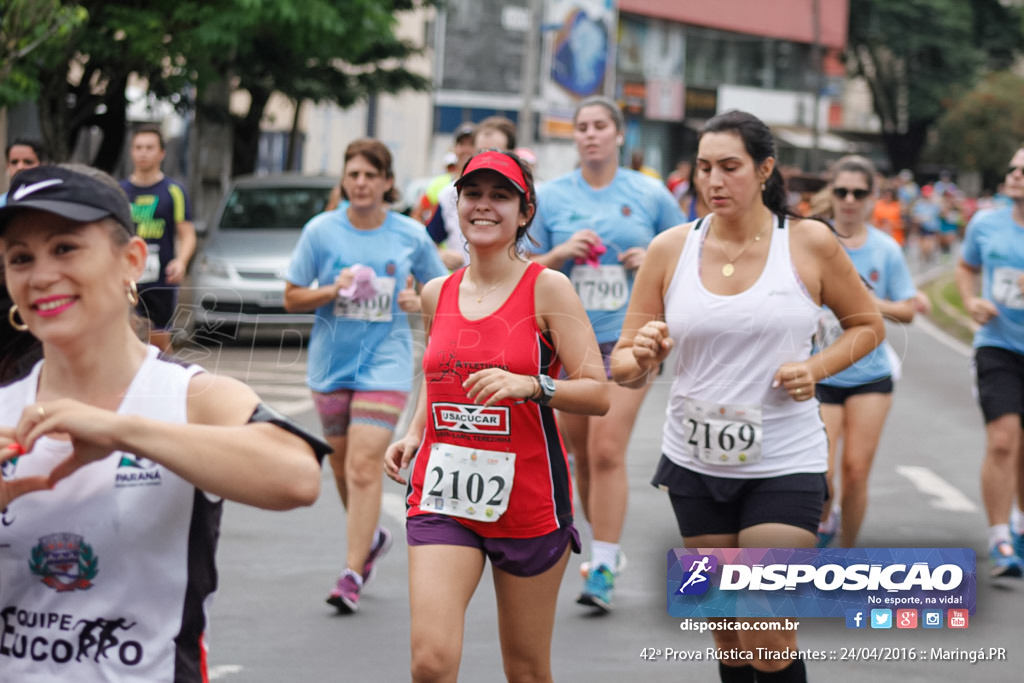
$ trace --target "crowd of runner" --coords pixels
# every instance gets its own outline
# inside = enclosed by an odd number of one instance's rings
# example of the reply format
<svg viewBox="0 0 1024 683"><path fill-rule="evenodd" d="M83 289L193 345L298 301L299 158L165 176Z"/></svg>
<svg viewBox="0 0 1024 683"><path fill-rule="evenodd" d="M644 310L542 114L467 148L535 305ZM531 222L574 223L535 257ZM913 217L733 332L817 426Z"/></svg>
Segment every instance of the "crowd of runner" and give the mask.
<svg viewBox="0 0 1024 683"><path fill-rule="evenodd" d="M132 310L149 316L148 341L165 350L175 302L147 299L145 283L179 283L196 242L185 192L160 172L164 143L157 130L138 130L132 138L133 173L120 187L89 169L49 166L36 143L17 141L6 150L12 185L0 217L10 329L3 338L0 509L24 526L0 530L0 574L0 603L15 599L27 610L47 612L52 588L29 579L58 562L49 555L72 543L86 581L94 544L123 542L63 518L69 502L114 524L135 509L114 502L95 474L130 462L168 472L167 502L193 511L164 530L181 543L139 547L136 565L122 568L128 586L156 563L187 565L175 575L187 598L152 607L189 612L179 631L141 625L138 642L181 680L201 680L204 615L190 612L212 592L212 557L221 497L277 509L310 503L317 454L327 454L347 517L346 560L326 602L350 615L396 535L381 524L382 473L406 487L413 679L452 680L458 675L465 611L489 559L492 566L505 672L508 679L548 680L556 600L570 554L584 552L578 604L608 614L627 561L619 545L628 508L625 452L651 382L661 374L670 382L661 453L651 484L667 494L684 544L693 547L853 547L868 505L868 477L900 373L900 358L885 344L883 319L906 324L928 307L909 274L908 249L926 266L949 252L966 310L980 328L975 338L976 389L987 428L980 484L989 522L990 574L1024 577L1024 516L1016 499L1024 480L1024 151L1016 150L997 195L970 198L945 174L920 188L907 170L886 179L862 156L839 158L819 186L788 193L769 128L751 114L733 111L711 118L700 132L696 153L662 181L634 155L632 168L620 167L625 124L615 101L593 96L580 102L573 117L577 169L541 184L533 180L533 151L517 148L515 125L499 116L458 128L446 170L414 204L419 221L388 210L396 191L390 151L377 139L356 140L346 150L338 204L304 226L286 277L285 307L315 313L307 375L326 445L261 405L255 395L200 370L169 364L137 336ZM720 661L722 681L802 681L807 676L800 658ZM715 644L723 650L796 650L796 632L715 630ZM243 484L224 478L241 443L267 464ZM219 465L203 471L146 432L182 442ZM427 340L421 373L415 371L409 313L420 314ZM118 597L95 592L92 607L144 623ZM393 434L409 396L417 396L406 434ZM153 387L167 384L175 399L166 405L149 399ZM152 505L152 498L133 494L132 506ZM148 513L156 530L167 521Z"/></svg>

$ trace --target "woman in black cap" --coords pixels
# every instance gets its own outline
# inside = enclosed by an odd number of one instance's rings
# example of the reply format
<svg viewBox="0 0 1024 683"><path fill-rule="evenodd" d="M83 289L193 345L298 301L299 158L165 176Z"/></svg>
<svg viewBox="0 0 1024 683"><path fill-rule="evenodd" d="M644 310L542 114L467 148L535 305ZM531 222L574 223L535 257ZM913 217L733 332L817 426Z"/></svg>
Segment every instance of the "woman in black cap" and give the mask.
<svg viewBox="0 0 1024 683"><path fill-rule="evenodd" d="M0 538L0 633L9 652L2 665L5 679L206 681L205 608L216 586L214 555L223 498L271 509L285 509L313 503L318 493L320 474L315 456L327 447L261 404L255 393L239 382L166 360L137 337L131 326L137 279L145 267L146 245L134 232L128 201L113 180L50 165L20 172L0 213L7 286L13 302L6 314L13 329L41 340L44 357L25 378L0 389L0 509L3 515Z"/></svg>

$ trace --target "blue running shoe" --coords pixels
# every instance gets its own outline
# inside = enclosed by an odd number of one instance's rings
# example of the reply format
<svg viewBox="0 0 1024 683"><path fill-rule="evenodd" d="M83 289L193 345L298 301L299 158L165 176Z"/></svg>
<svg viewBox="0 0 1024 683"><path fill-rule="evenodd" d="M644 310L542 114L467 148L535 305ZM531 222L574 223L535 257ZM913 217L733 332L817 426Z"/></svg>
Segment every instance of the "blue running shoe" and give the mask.
<svg viewBox="0 0 1024 683"><path fill-rule="evenodd" d="M840 509L837 507L833 507L828 518L818 526L816 548L823 548L829 547L832 543L839 530L840 524Z"/></svg>
<svg viewBox="0 0 1024 683"><path fill-rule="evenodd" d="M989 555L992 565L990 569L990 573L993 578L1008 577L1018 578L1024 576L1024 561L1015 553L1013 545L1006 541L1002 541L991 548Z"/></svg>
<svg viewBox="0 0 1024 683"><path fill-rule="evenodd" d="M616 565L613 572L616 577L620 575L623 572L627 565L627 559L625 553L620 550L616 555ZM581 578L585 581L589 576L592 562L586 561L580 564L580 572Z"/></svg>
<svg viewBox="0 0 1024 683"><path fill-rule="evenodd" d="M585 582L583 591L577 599L578 604L594 607L605 613L610 612L612 608L612 593L614 589L615 575L607 566L602 564L589 572Z"/></svg>
<svg viewBox="0 0 1024 683"><path fill-rule="evenodd" d="M1012 524L1011 527L1011 539L1013 548L1016 555L1024 561L1024 534L1018 534L1013 531Z"/></svg>

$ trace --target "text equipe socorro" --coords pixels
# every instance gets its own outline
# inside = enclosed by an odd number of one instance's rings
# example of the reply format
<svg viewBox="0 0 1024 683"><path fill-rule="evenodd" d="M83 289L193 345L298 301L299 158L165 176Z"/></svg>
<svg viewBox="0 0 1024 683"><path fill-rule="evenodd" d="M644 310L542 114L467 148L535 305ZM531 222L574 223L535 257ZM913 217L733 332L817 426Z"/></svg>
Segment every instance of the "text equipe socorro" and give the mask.
<svg viewBox="0 0 1024 683"><path fill-rule="evenodd" d="M946 662L951 661L961 661L973 664L992 661L1007 661L1007 649L1002 647L977 648L973 649L933 647L843 647L835 649L796 649L786 648L779 650L760 648L749 649L708 647L704 648L679 649L674 647L644 647L640 653L640 658L645 661L679 662L732 660L737 661L802 659L806 660L847 662L870 661Z"/></svg>

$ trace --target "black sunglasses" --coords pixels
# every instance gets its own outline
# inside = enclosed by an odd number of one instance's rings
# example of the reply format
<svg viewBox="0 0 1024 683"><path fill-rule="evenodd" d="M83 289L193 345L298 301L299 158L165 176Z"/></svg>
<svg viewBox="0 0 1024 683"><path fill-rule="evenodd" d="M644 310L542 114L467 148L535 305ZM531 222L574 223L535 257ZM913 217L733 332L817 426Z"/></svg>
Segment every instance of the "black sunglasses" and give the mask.
<svg viewBox="0 0 1024 683"><path fill-rule="evenodd" d="M1015 172L1024 172L1024 166L1009 166L1006 171L1006 175L1011 175Z"/></svg>
<svg viewBox="0 0 1024 683"><path fill-rule="evenodd" d="M838 199L843 200L851 193L856 200L862 200L870 194L870 190L857 188L857 189L838 187L834 187L832 191L833 195Z"/></svg>

